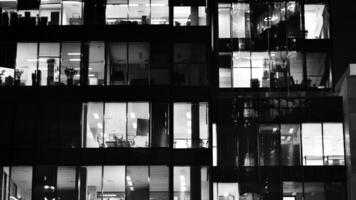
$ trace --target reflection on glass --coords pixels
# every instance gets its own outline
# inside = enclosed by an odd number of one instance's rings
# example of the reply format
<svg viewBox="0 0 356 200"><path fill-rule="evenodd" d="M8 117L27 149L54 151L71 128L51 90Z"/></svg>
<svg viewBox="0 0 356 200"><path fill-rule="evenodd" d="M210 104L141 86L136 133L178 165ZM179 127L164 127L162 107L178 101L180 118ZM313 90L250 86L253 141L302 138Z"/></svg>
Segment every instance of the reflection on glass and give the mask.
<svg viewBox="0 0 356 200"><path fill-rule="evenodd" d="M89 45L89 56L88 75L89 85L104 85L105 65L105 46L104 42L90 42Z"/></svg>
<svg viewBox="0 0 356 200"><path fill-rule="evenodd" d="M206 7L204 6L175 6L174 9L174 26L206 26L207 24Z"/></svg>
<svg viewBox="0 0 356 200"><path fill-rule="evenodd" d="M250 12L250 8L249 4L245 3L233 3L232 6L231 15L232 23L231 28L232 26L232 37L235 38L250 38Z"/></svg>
<svg viewBox="0 0 356 200"><path fill-rule="evenodd" d="M307 4L303 6L305 11L304 17L305 25L305 32L306 30L305 37L307 39L329 39L330 37L330 32L329 15L328 8L326 5L322 4Z"/></svg>
<svg viewBox="0 0 356 200"><path fill-rule="evenodd" d="M342 123L324 123L323 126L323 134L324 158L325 156L324 164L327 165L344 165L344 146L343 131L343 127Z"/></svg>
<svg viewBox="0 0 356 200"><path fill-rule="evenodd" d="M331 68L330 64L329 55L326 53L308 53L306 54L307 74L307 87L322 88L328 88L332 87L332 83Z"/></svg>
<svg viewBox="0 0 356 200"><path fill-rule="evenodd" d="M208 107L207 103L192 104L190 103L174 103L173 107L174 119L173 125L174 127L174 148L207 148L209 144L208 143Z"/></svg>
<svg viewBox="0 0 356 200"><path fill-rule="evenodd" d="M280 134L279 125L261 125L259 129L259 157L260 163L258 163L262 166L268 166L279 165L279 156L280 138Z"/></svg>
<svg viewBox="0 0 356 200"><path fill-rule="evenodd" d="M76 185L76 167L66 166L58 166L57 171L57 193L58 199L65 200L72 200L77 198Z"/></svg>
<svg viewBox="0 0 356 200"><path fill-rule="evenodd" d="M125 198L125 166L104 166L103 169L103 190L102 195L98 196L104 199L109 198L109 199L124 200Z"/></svg>
<svg viewBox="0 0 356 200"><path fill-rule="evenodd" d="M102 193L103 179L102 181L103 174L103 170L102 166L84 166L79 168L79 172L78 173L80 185L80 190L81 190L79 194L81 195L80 199L93 200L98 199L96 198L101 197Z"/></svg>
<svg viewBox="0 0 356 200"><path fill-rule="evenodd" d="M148 139L150 127L149 104L147 103L128 103L127 112L127 138L130 143L130 147L149 147L149 143Z"/></svg>
<svg viewBox="0 0 356 200"><path fill-rule="evenodd" d="M305 165L323 165L323 160L322 139L322 128L321 124L311 123L303 123L302 126L302 139L303 149L302 147L303 163Z"/></svg>
<svg viewBox="0 0 356 200"><path fill-rule="evenodd" d="M301 146L300 145L300 126L296 124L282 124L281 127L281 157L282 165L289 166L296 166L301 164L300 155Z"/></svg>
<svg viewBox="0 0 356 200"><path fill-rule="evenodd" d="M145 199L149 199L149 174L148 166L127 166L126 184L126 188L127 200Z"/></svg>
<svg viewBox="0 0 356 200"><path fill-rule="evenodd" d="M283 200L303 200L303 186L302 182L283 182Z"/></svg>
<svg viewBox="0 0 356 200"><path fill-rule="evenodd" d="M32 167L30 166L17 166L15 167L11 167L11 176L9 182L9 189L10 187L9 195L10 199L16 199L31 200L32 198Z"/></svg>
<svg viewBox="0 0 356 200"><path fill-rule="evenodd" d="M149 169L149 195L150 199L154 199L167 200L169 199L169 170L168 166L150 166Z"/></svg>
<svg viewBox="0 0 356 200"><path fill-rule="evenodd" d="M304 185L304 199L307 200L325 200L325 194L324 187L324 183L316 182L305 182Z"/></svg>
<svg viewBox="0 0 356 200"><path fill-rule="evenodd" d="M238 183L214 183L214 195L215 193L213 200L238 200L240 197L239 192L239 188Z"/></svg>
<svg viewBox="0 0 356 200"><path fill-rule="evenodd" d="M33 199L52 199L56 197L56 183L57 167L55 166L35 166L34 168L33 185Z"/></svg>
<svg viewBox="0 0 356 200"><path fill-rule="evenodd" d="M173 65L174 74L173 76L175 84L180 86L183 85L207 85L207 73L206 54L206 50L205 45L197 43L178 43L174 44L173 55L174 53L173 61L174 67Z"/></svg>
<svg viewBox="0 0 356 200"><path fill-rule="evenodd" d="M65 25L82 25L83 23L83 18L82 20L83 13L82 15L83 7L83 2L82 4L81 0L63 0L62 5L62 24Z"/></svg>
<svg viewBox="0 0 356 200"><path fill-rule="evenodd" d="M174 200L180 200L191 199L191 178L190 167L186 167L181 166L183 167L174 167Z"/></svg>

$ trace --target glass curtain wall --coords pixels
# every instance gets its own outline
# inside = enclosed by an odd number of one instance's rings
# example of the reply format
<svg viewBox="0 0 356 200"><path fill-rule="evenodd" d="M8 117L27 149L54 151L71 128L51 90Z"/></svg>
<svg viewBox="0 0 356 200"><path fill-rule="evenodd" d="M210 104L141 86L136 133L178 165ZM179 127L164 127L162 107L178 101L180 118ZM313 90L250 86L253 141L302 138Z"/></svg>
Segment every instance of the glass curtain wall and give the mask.
<svg viewBox="0 0 356 200"><path fill-rule="evenodd" d="M320 88L332 88L332 83L331 68L329 55L329 51L321 52L310 52L302 53L298 44L304 39L329 39L329 17L327 5L323 4L318 5L310 4L301 5L300 3L293 1L266 3L261 2L245 3L231 3L233 4L221 3L218 4L219 38L219 42L223 49L231 49L228 51L222 50L219 54L219 88L299 88L303 87ZM301 23L305 20L305 24ZM306 34L303 34L304 29Z"/></svg>

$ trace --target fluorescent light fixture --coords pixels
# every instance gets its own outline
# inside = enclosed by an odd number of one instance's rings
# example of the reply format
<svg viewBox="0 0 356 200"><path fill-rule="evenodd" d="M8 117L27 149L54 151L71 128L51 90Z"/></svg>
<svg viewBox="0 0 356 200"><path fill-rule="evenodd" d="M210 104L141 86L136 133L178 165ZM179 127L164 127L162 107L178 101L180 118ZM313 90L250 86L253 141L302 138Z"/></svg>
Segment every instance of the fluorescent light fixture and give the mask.
<svg viewBox="0 0 356 200"><path fill-rule="evenodd" d="M273 132L276 132L277 130L277 128L273 128Z"/></svg>
<svg viewBox="0 0 356 200"><path fill-rule="evenodd" d="M129 186L133 186L133 184L131 180L129 181L127 181L127 182Z"/></svg>
<svg viewBox="0 0 356 200"><path fill-rule="evenodd" d="M134 187L130 187L130 191L134 191Z"/></svg>
<svg viewBox="0 0 356 200"><path fill-rule="evenodd" d="M104 197L116 197L118 195L114 194L104 194L100 196Z"/></svg>
<svg viewBox="0 0 356 200"><path fill-rule="evenodd" d="M95 77L95 74L90 74L87 76L91 77Z"/></svg>
<svg viewBox="0 0 356 200"><path fill-rule="evenodd" d="M137 129L137 123L133 122L135 123L132 123L133 128L136 129Z"/></svg>
<svg viewBox="0 0 356 200"><path fill-rule="evenodd" d="M18 0L0 0L0 2L16 2Z"/></svg>
<svg viewBox="0 0 356 200"><path fill-rule="evenodd" d="M225 196L223 197L228 197L229 196L229 192L228 194L227 192L223 194Z"/></svg>
<svg viewBox="0 0 356 200"><path fill-rule="evenodd" d="M130 7L138 7L140 5L138 4L129 4Z"/></svg>
<svg viewBox="0 0 356 200"><path fill-rule="evenodd" d="M294 132L294 128L290 128L289 130L289 134L292 134Z"/></svg>
<svg viewBox="0 0 356 200"><path fill-rule="evenodd" d="M131 112L130 115L131 119L135 119L136 117L134 112Z"/></svg>
<svg viewBox="0 0 356 200"><path fill-rule="evenodd" d="M68 60L71 62L80 62L82 60L79 58L72 58Z"/></svg>
<svg viewBox="0 0 356 200"><path fill-rule="evenodd" d="M100 129L104 128L103 127L102 123L97 123L97 127Z"/></svg>
<svg viewBox="0 0 356 200"><path fill-rule="evenodd" d="M131 182L131 177L130 176L126 176L126 180L129 181L130 180Z"/></svg>
<svg viewBox="0 0 356 200"><path fill-rule="evenodd" d="M99 119L99 114L97 113L93 113L93 117L96 119Z"/></svg>
<svg viewBox="0 0 356 200"><path fill-rule="evenodd" d="M184 175L180 175L180 180L181 182L185 181L185 176Z"/></svg>
<svg viewBox="0 0 356 200"><path fill-rule="evenodd" d="M281 140L285 140L287 138L285 136L281 136Z"/></svg>
<svg viewBox="0 0 356 200"><path fill-rule="evenodd" d="M82 54L80 53L76 53L72 52L74 53L69 53L66 55L73 56L80 56Z"/></svg>

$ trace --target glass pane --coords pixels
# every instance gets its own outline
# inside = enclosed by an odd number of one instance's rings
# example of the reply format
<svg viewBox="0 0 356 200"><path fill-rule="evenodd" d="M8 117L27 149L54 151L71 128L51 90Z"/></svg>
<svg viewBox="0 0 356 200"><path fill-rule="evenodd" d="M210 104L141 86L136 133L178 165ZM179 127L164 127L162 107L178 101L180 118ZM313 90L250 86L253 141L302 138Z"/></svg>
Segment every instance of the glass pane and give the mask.
<svg viewBox="0 0 356 200"><path fill-rule="evenodd" d="M307 123L303 123L302 126L302 136L303 164L306 165L323 165L323 161L322 140L322 135L321 124Z"/></svg>
<svg viewBox="0 0 356 200"><path fill-rule="evenodd" d="M156 200L168 200L169 198L169 168L166 166L150 166L149 170L149 199Z"/></svg>
<svg viewBox="0 0 356 200"><path fill-rule="evenodd" d="M230 38L231 32L231 21L230 23L231 17L231 5L229 4L218 4L218 11L219 17L218 15L219 34L219 38Z"/></svg>
<svg viewBox="0 0 356 200"><path fill-rule="evenodd" d="M106 11L106 24L110 25L114 25L127 23L128 19L128 4L127 0L107 0Z"/></svg>
<svg viewBox="0 0 356 200"><path fill-rule="evenodd" d="M18 43L17 46L17 53L15 74L14 85L25 85L27 86L36 85L37 79L36 80L37 74L37 43Z"/></svg>
<svg viewBox="0 0 356 200"><path fill-rule="evenodd" d="M191 196L190 195L191 190L190 189L190 167L174 167L174 191L173 196L174 194L174 200L189 200Z"/></svg>
<svg viewBox="0 0 356 200"><path fill-rule="evenodd" d="M209 183L209 174L208 167L202 167L201 170L201 200L210 200Z"/></svg>
<svg viewBox="0 0 356 200"><path fill-rule="evenodd" d="M169 146L169 142L168 121L168 104L166 103L152 103L152 127L151 142L151 146L154 147L167 147Z"/></svg>
<svg viewBox="0 0 356 200"><path fill-rule="evenodd" d="M39 46L39 67L37 71L38 75L40 79L39 81L40 85L44 86L57 85L59 84L59 73L60 73L59 69L60 43L40 43Z"/></svg>
<svg viewBox="0 0 356 200"><path fill-rule="evenodd" d="M149 73L150 51L149 43L129 43L129 56L128 60L129 60L128 74L129 84L132 85L147 85L149 84L148 77Z"/></svg>
<svg viewBox="0 0 356 200"><path fill-rule="evenodd" d="M304 13L305 20L304 18L305 24L305 32L306 30L305 37L307 39L329 39L330 37L330 32L329 15L328 8L326 5L322 4L306 4L305 6L304 4L305 15Z"/></svg>
<svg viewBox="0 0 356 200"><path fill-rule="evenodd" d="M64 42L66 43L62 43L61 56L61 61L60 80L61 84L66 85L79 85L80 83L80 77L81 55L81 44L78 42Z"/></svg>
<svg viewBox="0 0 356 200"><path fill-rule="evenodd" d="M32 198L32 167L30 166L18 166L16 167L11 167L11 176L9 184L10 184L10 188L9 195L10 199L18 199L31 200Z"/></svg>
<svg viewBox="0 0 356 200"><path fill-rule="evenodd" d="M127 200L145 199L149 199L149 173L148 166L127 166L126 187Z"/></svg>
<svg viewBox="0 0 356 200"><path fill-rule="evenodd" d="M104 119L103 117L104 107L103 103L89 103L87 104L86 119L86 147L89 148L97 148L102 147L103 143L104 136L103 133L103 125Z"/></svg>
<svg viewBox="0 0 356 200"><path fill-rule="evenodd" d="M58 166L57 173L57 193L58 199L65 200L72 200L77 198L76 183L76 167L64 166Z"/></svg>
<svg viewBox="0 0 356 200"><path fill-rule="evenodd" d="M300 157L300 152L301 148L300 141L300 126L296 124L282 124L281 127L281 157L282 165L291 166L296 166L301 164Z"/></svg>
<svg viewBox="0 0 356 200"><path fill-rule="evenodd" d="M200 143L199 147L209 148L208 140L209 136L208 125L208 103L199 103L199 131Z"/></svg>
<svg viewBox="0 0 356 200"><path fill-rule="evenodd" d="M33 199L54 199L56 196L56 185L57 167L55 166L36 166L34 167L33 186Z"/></svg>
<svg viewBox="0 0 356 200"><path fill-rule="evenodd" d="M51 25L61 25L61 20L60 22L61 16L60 17L61 9L61 1L59 0L55 0L51 1L41 1L39 15L40 18L39 19L38 25L42 26Z"/></svg>
<svg viewBox="0 0 356 200"><path fill-rule="evenodd" d="M323 135L325 163L327 165L344 165L344 149L343 128L343 124L341 123L324 123L323 126Z"/></svg>
<svg viewBox="0 0 356 200"><path fill-rule="evenodd" d="M88 73L89 85L104 85L105 65L105 46L104 42L90 42L89 45L89 64Z"/></svg>
<svg viewBox="0 0 356 200"><path fill-rule="evenodd" d="M174 9L174 26L203 26L207 25L206 11L206 7L202 6L175 6Z"/></svg>
<svg viewBox="0 0 356 200"><path fill-rule="evenodd" d="M260 162L259 164L263 166L268 166L279 165L279 156L280 138L280 134L279 125L261 125L259 129L259 147L260 145L259 152L260 156L259 157Z"/></svg>
<svg viewBox="0 0 356 200"><path fill-rule="evenodd" d="M128 107L127 118L128 119L127 126L127 138L130 143L130 147L149 147L149 140L148 142L150 129L149 103L128 103Z"/></svg>
<svg viewBox="0 0 356 200"><path fill-rule="evenodd" d="M79 168L79 178L80 188L79 195L85 195L85 197L81 196L80 200L81 199L92 200L99 199L101 198L102 188L103 182L102 184L103 177L102 170L103 170L102 166L84 166Z"/></svg>
<svg viewBox="0 0 356 200"><path fill-rule="evenodd" d="M232 37L235 38L250 38L250 20L251 22L250 15L250 8L249 4L243 3L233 3L232 6Z"/></svg>
<svg viewBox="0 0 356 200"><path fill-rule="evenodd" d="M81 25L83 24L82 13L83 8L83 4L82 2L77 0L78 1L63 1L62 4L62 24L65 25Z"/></svg>
<svg viewBox="0 0 356 200"><path fill-rule="evenodd" d="M301 85L304 79L303 76L303 53L299 52L293 52L293 51L288 53L288 62L290 75L289 80L289 86L292 87L301 87Z"/></svg>
<svg viewBox="0 0 356 200"><path fill-rule="evenodd" d="M301 182L283 182L283 200L303 200L303 183Z"/></svg>
<svg viewBox="0 0 356 200"><path fill-rule="evenodd" d="M151 43L150 48L150 54L151 52L150 59L151 64L150 67L150 84L157 85L168 85L170 80L169 70L171 65L171 48L169 44L167 43L158 43L154 42L156 43Z"/></svg>
<svg viewBox="0 0 356 200"><path fill-rule="evenodd" d="M127 132L127 120L126 116L127 108L127 104L125 103L105 103L105 132L104 136L105 140L105 147L130 147L130 143L127 140L126 134Z"/></svg>
<svg viewBox="0 0 356 200"><path fill-rule="evenodd" d="M169 13L168 0L151 0L151 24L169 24Z"/></svg>
<svg viewBox="0 0 356 200"><path fill-rule="evenodd" d="M129 10L128 12L129 20L135 24L150 24L150 1L148 0L130 0L129 3Z"/></svg>
<svg viewBox="0 0 356 200"><path fill-rule="evenodd" d="M216 200L238 200L240 196L239 195L239 188L238 183L216 183L217 185L217 191L216 196L217 194L217 199L213 199Z"/></svg>
<svg viewBox="0 0 356 200"><path fill-rule="evenodd" d="M174 103L173 108L174 119L173 124L174 144L174 148L191 148L192 142L192 127L191 129L192 123L192 107L190 103Z"/></svg>
<svg viewBox="0 0 356 200"><path fill-rule="evenodd" d="M304 199L307 200L325 200L325 196L324 185L323 183L311 182L305 182L304 185Z"/></svg>
<svg viewBox="0 0 356 200"><path fill-rule="evenodd" d="M103 188L103 192L102 196L104 199L109 198L107 199L124 200L125 198L125 166L104 166Z"/></svg>
<svg viewBox="0 0 356 200"><path fill-rule="evenodd" d="M127 81L127 66L128 62L127 53L127 47L128 49L127 43L110 43L109 46L107 56L107 60L106 58L108 69L108 76L107 85L125 85Z"/></svg>
<svg viewBox="0 0 356 200"><path fill-rule="evenodd" d="M331 64L329 59L329 55L326 53L308 53L306 54L307 74L307 87L322 88L328 88L332 87Z"/></svg>

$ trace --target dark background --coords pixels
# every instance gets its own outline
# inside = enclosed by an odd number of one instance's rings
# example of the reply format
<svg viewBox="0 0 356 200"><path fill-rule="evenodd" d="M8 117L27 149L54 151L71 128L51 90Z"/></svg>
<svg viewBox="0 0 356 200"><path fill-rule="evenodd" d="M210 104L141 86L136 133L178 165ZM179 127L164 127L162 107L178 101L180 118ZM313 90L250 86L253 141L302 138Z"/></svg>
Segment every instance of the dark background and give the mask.
<svg viewBox="0 0 356 200"><path fill-rule="evenodd" d="M334 78L334 84L336 84L340 77L344 72L350 63L356 63L356 4L355 0L330 0L331 16L331 29L333 44L333 56Z"/></svg>

